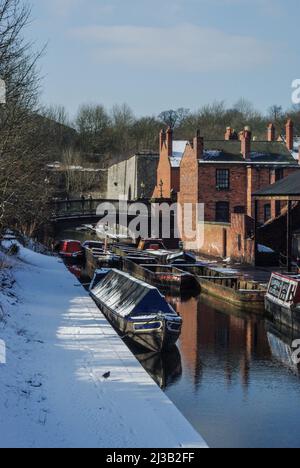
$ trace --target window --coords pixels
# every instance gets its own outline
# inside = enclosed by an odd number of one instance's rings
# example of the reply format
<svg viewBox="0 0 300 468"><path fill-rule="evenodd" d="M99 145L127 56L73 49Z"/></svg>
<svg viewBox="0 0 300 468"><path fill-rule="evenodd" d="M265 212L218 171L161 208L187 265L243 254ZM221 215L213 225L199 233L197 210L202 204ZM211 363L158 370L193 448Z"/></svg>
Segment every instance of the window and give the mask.
<svg viewBox="0 0 300 468"><path fill-rule="evenodd" d="M230 186L230 174L229 170L225 169L218 169L216 172L216 183L217 189L222 190L229 190Z"/></svg>
<svg viewBox="0 0 300 468"><path fill-rule="evenodd" d="M278 168L280 169L275 169L275 182L277 182L282 179L284 178L284 173L283 168Z"/></svg>
<svg viewBox="0 0 300 468"><path fill-rule="evenodd" d="M276 218L277 217L281 215L281 201L277 200L275 203Z"/></svg>
<svg viewBox="0 0 300 468"><path fill-rule="evenodd" d="M242 248L242 236L239 234L237 237L238 251L241 252Z"/></svg>
<svg viewBox="0 0 300 468"><path fill-rule="evenodd" d="M227 202L217 202L216 205L216 222L227 223L230 221L229 218L229 203Z"/></svg>
<svg viewBox="0 0 300 468"><path fill-rule="evenodd" d="M268 222L266 221L270 220L271 216L271 204L268 204L264 205L264 222Z"/></svg>
<svg viewBox="0 0 300 468"><path fill-rule="evenodd" d="M236 206L234 209L234 213L237 214L245 214L246 212L245 206Z"/></svg>
<svg viewBox="0 0 300 468"><path fill-rule="evenodd" d="M279 181L284 178L284 169L282 168L278 168L276 169L270 169L269 179L269 183L272 184Z"/></svg>

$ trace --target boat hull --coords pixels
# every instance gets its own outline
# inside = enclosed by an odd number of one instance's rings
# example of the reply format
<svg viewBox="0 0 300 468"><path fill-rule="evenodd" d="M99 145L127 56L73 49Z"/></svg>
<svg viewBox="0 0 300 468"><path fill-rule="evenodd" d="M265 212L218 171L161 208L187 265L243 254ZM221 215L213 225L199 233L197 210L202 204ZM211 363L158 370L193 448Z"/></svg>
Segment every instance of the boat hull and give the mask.
<svg viewBox="0 0 300 468"><path fill-rule="evenodd" d="M101 311L113 326L123 338L127 338L143 348L156 352L160 352L171 349L175 345L179 338L181 331L181 324L177 331L171 331L168 327L168 320L162 317L158 320L162 321L160 329L136 330L134 326L138 323L144 323L146 320L142 320L129 318L130 319L124 318L114 312L104 303L91 293L91 295ZM155 322L159 321L154 318L151 320Z"/></svg>
<svg viewBox="0 0 300 468"><path fill-rule="evenodd" d="M273 321L288 328L297 329L300 331L300 306L290 305L292 306L278 304L270 299L267 295L265 301L265 307L266 311Z"/></svg>
<svg viewBox="0 0 300 468"><path fill-rule="evenodd" d="M266 291L252 290L243 290L245 291L235 289L229 285L231 279L219 281L220 285L215 281L210 280L197 277L202 293L210 295L216 298L224 300L229 303L240 308L240 310L247 312L251 312L263 315L265 311L264 299L265 297Z"/></svg>
<svg viewBox="0 0 300 468"><path fill-rule="evenodd" d="M151 285L159 289L161 292L166 293L183 294L199 290L199 287L195 278L192 274L179 270L170 266L148 265L138 264L130 260L126 259L123 262L123 270L134 277Z"/></svg>

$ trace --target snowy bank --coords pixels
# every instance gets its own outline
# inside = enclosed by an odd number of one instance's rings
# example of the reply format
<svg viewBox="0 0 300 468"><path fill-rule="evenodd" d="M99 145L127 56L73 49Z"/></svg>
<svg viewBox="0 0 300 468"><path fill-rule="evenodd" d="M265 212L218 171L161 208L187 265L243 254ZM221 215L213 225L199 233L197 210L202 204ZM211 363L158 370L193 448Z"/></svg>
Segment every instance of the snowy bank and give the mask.
<svg viewBox="0 0 300 468"><path fill-rule="evenodd" d="M0 277L4 282L0 291L0 302L4 310L4 320L0 320L0 339L6 342L6 365L0 365L0 390L1 394L0 409L0 447L90 447L123 448L206 447L204 441L151 379L112 328L85 291L57 258L43 256L21 247L17 258L11 261L14 283L9 272L0 269ZM112 374L106 381L102 376L108 371Z"/></svg>

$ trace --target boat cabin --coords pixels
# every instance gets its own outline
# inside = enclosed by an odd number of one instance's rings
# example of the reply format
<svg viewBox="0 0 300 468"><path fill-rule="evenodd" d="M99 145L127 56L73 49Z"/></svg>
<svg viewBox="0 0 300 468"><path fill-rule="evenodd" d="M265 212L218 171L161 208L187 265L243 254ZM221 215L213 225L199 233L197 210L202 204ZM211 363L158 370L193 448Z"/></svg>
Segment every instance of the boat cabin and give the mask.
<svg viewBox="0 0 300 468"><path fill-rule="evenodd" d="M300 304L300 275L286 275L279 273L273 273L270 280L267 293L267 299L272 303L290 308L293 304L294 305Z"/></svg>
<svg viewBox="0 0 300 468"><path fill-rule="evenodd" d="M82 246L80 241L72 240L64 240L59 243L58 252L59 250L59 255L64 258L75 258L82 257L84 253Z"/></svg>
<svg viewBox="0 0 300 468"><path fill-rule="evenodd" d="M139 250L155 250L153 251L162 250L166 250L166 248L163 242L163 240L159 239L144 239L146 240L141 240L138 247Z"/></svg>

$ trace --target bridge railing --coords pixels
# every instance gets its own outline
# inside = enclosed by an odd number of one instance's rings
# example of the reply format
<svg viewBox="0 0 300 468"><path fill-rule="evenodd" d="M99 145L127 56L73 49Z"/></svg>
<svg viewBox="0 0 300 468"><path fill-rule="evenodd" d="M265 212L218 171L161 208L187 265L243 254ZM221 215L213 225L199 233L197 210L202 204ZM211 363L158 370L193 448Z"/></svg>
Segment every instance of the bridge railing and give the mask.
<svg viewBox="0 0 300 468"><path fill-rule="evenodd" d="M88 214L95 215L100 204L105 203L110 203L114 205L114 206L118 205L119 201L114 200L98 199L88 199L81 200L83 199L75 199L69 200L67 199L63 200L59 199L52 201L52 208L53 216L62 216L67 215L71 216L79 214L79 215Z"/></svg>

